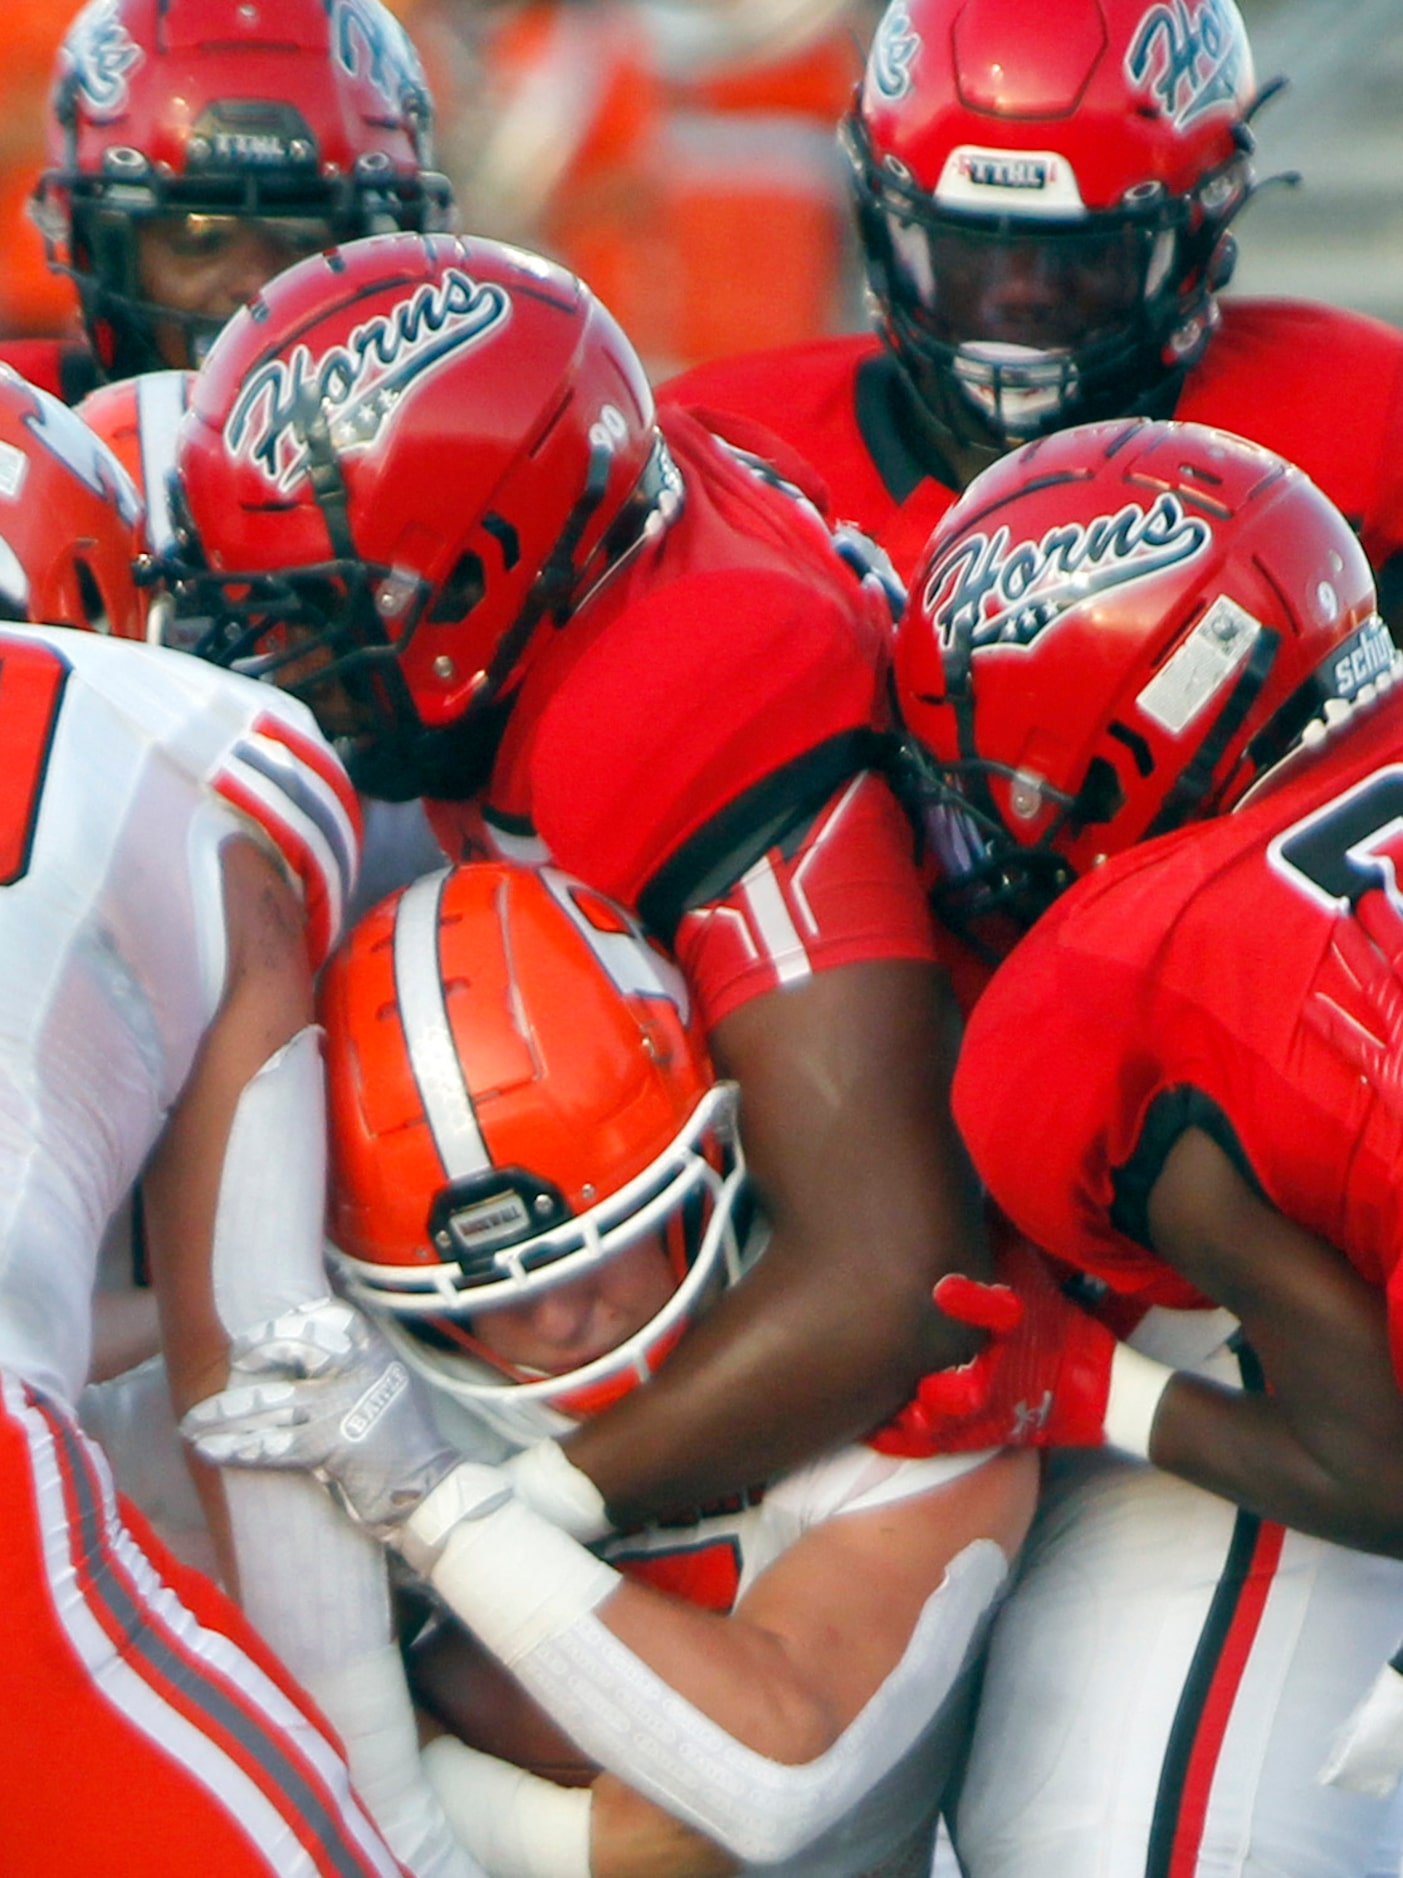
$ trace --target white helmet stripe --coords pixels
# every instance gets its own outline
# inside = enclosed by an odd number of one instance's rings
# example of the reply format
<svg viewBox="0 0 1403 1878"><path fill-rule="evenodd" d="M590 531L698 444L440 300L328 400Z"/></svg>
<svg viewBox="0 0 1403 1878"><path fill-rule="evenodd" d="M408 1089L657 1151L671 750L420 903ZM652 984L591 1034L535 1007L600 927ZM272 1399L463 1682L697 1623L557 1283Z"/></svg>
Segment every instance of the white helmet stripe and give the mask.
<svg viewBox="0 0 1403 1878"><path fill-rule="evenodd" d="M397 1000L410 1063L445 1175L451 1180L479 1172L491 1165L491 1158L481 1133L450 1028L438 958L439 906L449 869L419 878L406 889L397 908L394 935L394 969Z"/></svg>

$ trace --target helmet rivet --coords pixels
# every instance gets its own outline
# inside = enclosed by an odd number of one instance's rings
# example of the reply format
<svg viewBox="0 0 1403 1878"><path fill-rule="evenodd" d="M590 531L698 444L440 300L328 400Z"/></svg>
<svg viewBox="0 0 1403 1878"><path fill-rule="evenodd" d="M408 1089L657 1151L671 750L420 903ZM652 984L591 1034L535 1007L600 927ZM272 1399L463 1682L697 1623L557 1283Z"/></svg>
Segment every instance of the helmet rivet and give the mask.
<svg viewBox="0 0 1403 1878"><path fill-rule="evenodd" d="M1030 820L1037 816L1043 805L1043 795L1041 783L1036 777L1020 774L1014 777L1010 785L1009 799L1011 812L1021 820Z"/></svg>
<svg viewBox="0 0 1403 1878"><path fill-rule="evenodd" d="M535 1212L543 1216L549 1213L551 1209L551 1202L547 1195L537 1195L533 1203Z"/></svg>
<svg viewBox="0 0 1403 1878"><path fill-rule="evenodd" d="M581 1189L581 1198L587 1203L592 1203L596 1196L596 1190L592 1184L584 1183Z"/></svg>
<svg viewBox="0 0 1403 1878"><path fill-rule="evenodd" d="M452 1244L451 1235L445 1230L434 1235L434 1243L442 1250L446 1251L450 1249Z"/></svg>
<svg viewBox="0 0 1403 1878"><path fill-rule="evenodd" d="M454 660L447 655L441 654L434 658L432 670L434 676L445 683L450 682L455 678L457 668Z"/></svg>

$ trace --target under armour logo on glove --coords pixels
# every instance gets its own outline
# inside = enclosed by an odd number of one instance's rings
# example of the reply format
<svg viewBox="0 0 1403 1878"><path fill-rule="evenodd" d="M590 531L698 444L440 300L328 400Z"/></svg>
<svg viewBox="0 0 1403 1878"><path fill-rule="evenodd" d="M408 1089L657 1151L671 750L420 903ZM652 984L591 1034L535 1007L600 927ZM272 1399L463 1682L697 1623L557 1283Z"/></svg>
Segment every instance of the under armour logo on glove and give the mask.
<svg viewBox="0 0 1403 1878"><path fill-rule="evenodd" d="M915 1399L871 1439L874 1446L889 1452L965 1452L994 1447L1101 1446L1116 1340L1111 1332L1062 1294L1045 1259L1023 1240L1013 1240L1000 1250L995 1263L1001 1281L989 1285L958 1274L947 1275L933 1288L933 1302L950 1318L989 1331L989 1341L970 1363L930 1373L918 1383Z"/></svg>
<svg viewBox="0 0 1403 1878"><path fill-rule="evenodd" d="M418 1386L377 1328L347 1302L326 1296L297 1307L235 1339L231 1349L230 1379L225 1390L190 1409L180 1429L203 1458L215 1464L307 1470L331 1486L352 1516L382 1537L392 1533L462 1459L442 1438Z"/></svg>

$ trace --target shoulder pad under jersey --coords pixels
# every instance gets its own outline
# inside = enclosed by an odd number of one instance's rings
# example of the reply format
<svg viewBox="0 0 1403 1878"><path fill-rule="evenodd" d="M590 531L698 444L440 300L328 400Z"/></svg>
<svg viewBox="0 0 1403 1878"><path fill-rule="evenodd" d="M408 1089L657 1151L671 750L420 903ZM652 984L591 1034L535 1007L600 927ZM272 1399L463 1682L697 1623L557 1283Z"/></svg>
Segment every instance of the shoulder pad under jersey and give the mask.
<svg viewBox="0 0 1403 1878"><path fill-rule="evenodd" d="M306 915L308 949L314 969L322 963L339 935L359 865L362 819L358 798L344 769L304 705L269 686L211 666L188 654L59 628L23 629L39 632L61 652L67 665L159 746L164 757L220 799L271 846L302 901Z"/></svg>

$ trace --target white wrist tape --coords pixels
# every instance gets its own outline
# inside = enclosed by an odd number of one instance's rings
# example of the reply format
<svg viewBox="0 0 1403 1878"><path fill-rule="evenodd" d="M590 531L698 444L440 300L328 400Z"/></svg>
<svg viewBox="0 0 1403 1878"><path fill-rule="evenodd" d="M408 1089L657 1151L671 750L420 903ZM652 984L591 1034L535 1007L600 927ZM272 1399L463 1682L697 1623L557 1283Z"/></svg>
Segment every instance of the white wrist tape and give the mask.
<svg viewBox="0 0 1403 1878"><path fill-rule="evenodd" d="M520 1681L585 1753L666 1811L709 1837L745 1864L767 1865L796 1856L855 1807L932 1726L984 1628L1008 1572L1004 1554L994 1541L980 1539L958 1554L924 1608L901 1660L857 1717L825 1753L805 1764L781 1764L745 1746L692 1704L623 1644L598 1618L588 1614L519 1655L513 1666Z"/></svg>
<svg viewBox="0 0 1403 1878"><path fill-rule="evenodd" d="M426 1575L449 1607L507 1667L514 1667L520 1657L592 1612L622 1581L615 1570L515 1498L502 1496L507 1483L503 1471L465 1462L430 1494L405 1523L400 1542L406 1558Z"/></svg>
<svg viewBox="0 0 1403 1878"><path fill-rule="evenodd" d="M590 1833L592 1794L589 1789L567 1789L469 1747L446 1735L430 1743L423 1753L424 1770L457 1839L494 1878L590 1878Z"/></svg>
<svg viewBox="0 0 1403 1878"><path fill-rule="evenodd" d="M1176 1372L1174 1368L1142 1354L1125 1343L1117 1343L1113 1356L1104 1425L1106 1443L1122 1452L1148 1460L1151 1432L1163 1391Z"/></svg>
<svg viewBox="0 0 1403 1878"><path fill-rule="evenodd" d="M1344 1723L1317 1778L1318 1782L1382 1800L1393 1794L1403 1773L1403 1675L1390 1663L1383 1668L1365 1699Z"/></svg>
<svg viewBox="0 0 1403 1878"><path fill-rule="evenodd" d="M571 1462L557 1442L545 1439L516 1453L505 1464L520 1499L573 1538L589 1545L614 1532L602 1496L592 1480Z"/></svg>

